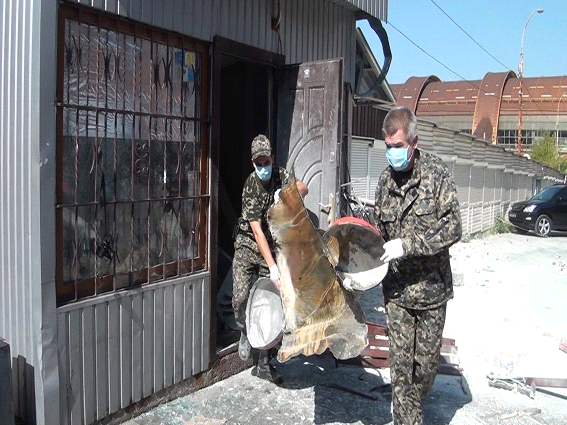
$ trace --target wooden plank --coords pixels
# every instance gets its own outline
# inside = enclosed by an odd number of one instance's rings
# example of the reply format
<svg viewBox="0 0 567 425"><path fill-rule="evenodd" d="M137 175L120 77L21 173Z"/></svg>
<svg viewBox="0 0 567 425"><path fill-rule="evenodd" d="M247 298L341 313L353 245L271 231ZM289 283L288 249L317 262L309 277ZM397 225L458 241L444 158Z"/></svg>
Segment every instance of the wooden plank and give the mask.
<svg viewBox="0 0 567 425"><path fill-rule="evenodd" d="M389 341L386 337L380 336L373 338L369 336L369 342L368 346L371 347L389 347Z"/></svg>
<svg viewBox="0 0 567 425"><path fill-rule="evenodd" d="M154 291L146 291L143 295L143 352L142 354L143 358L142 369L143 373L142 378L142 397L148 397L153 393L154 371L155 370L154 357Z"/></svg>
<svg viewBox="0 0 567 425"><path fill-rule="evenodd" d="M95 321L96 343L96 409L97 419L101 419L108 415L109 410L108 399L109 401L108 380L108 303L103 303L95 306Z"/></svg>
<svg viewBox="0 0 567 425"><path fill-rule="evenodd" d="M174 305L175 287L172 285L168 285L164 290L164 350L164 387L168 387L172 385L174 380L173 376L174 374L174 332L175 318Z"/></svg>
<svg viewBox="0 0 567 425"><path fill-rule="evenodd" d="M142 399L142 395L143 367L142 369L143 359L143 314L142 310L143 302L142 294L138 293L133 295L132 300L132 401L136 402Z"/></svg>
<svg viewBox="0 0 567 425"><path fill-rule="evenodd" d="M371 335L380 335L385 336L387 332L387 330L385 326L378 324L370 322L366 322L366 323L368 330L368 334Z"/></svg>
<svg viewBox="0 0 567 425"><path fill-rule="evenodd" d="M83 374L84 414L85 423L90 424L96 419L96 366L95 368L96 335L94 325L94 306L87 306L82 309L82 333L83 356Z"/></svg>
<svg viewBox="0 0 567 425"><path fill-rule="evenodd" d="M121 375L120 398L120 402L121 408L125 408L132 403L132 300L130 296L123 296L120 300L120 371Z"/></svg>
<svg viewBox="0 0 567 425"><path fill-rule="evenodd" d="M184 288L187 284L179 284L174 287L174 336L173 340L174 344L174 365L173 382L176 383L180 382L183 378L183 373L184 333Z"/></svg>
<svg viewBox="0 0 567 425"><path fill-rule="evenodd" d="M119 302L117 299L108 302L108 357L109 379L109 413L113 413L119 410L121 405L120 376L120 308Z"/></svg>
<svg viewBox="0 0 567 425"><path fill-rule="evenodd" d="M364 357L379 358L388 358L389 353L389 349L370 349L368 348L363 351L361 355Z"/></svg>
<svg viewBox="0 0 567 425"><path fill-rule="evenodd" d="M389 361L386 357L386 359L374 358L362 358L362 362L363 366L366 366L378 368L387 368L390 366Z"/></svg>

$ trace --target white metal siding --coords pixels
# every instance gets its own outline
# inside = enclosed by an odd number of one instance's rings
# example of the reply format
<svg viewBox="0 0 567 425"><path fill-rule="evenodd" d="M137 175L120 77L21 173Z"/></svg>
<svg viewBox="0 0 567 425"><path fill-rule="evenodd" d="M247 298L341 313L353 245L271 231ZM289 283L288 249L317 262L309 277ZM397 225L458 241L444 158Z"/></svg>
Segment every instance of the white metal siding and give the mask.
<svg viewBox="0 0 567 425"><path fill-rule="evenodd" d="M352 188L356 196L370 200L374 200L375 195L375 191L379 177L382 172L388 165L385 155L385 146L383 141L377 140L369 147L370 140L353 137L353 143L351 148L350 161L349 165L350 169Z"/></svg>
<svg viewBox="0 0 567 425"><path fill-rule="evenodd" d="M472 147L471 136L468 137L460 133L455 136L454 145L454 150L455 154L459 159L464 160L469 160L473 157L471 153Z"/></svg>
<svg viewBox="0 0 567 425"><path fill-rule="evenodd" d="M485 168L484 187L483 207L482 218L482 230L484 231L490 229L493 225L495 221L496 215L496 209L494 201L495 181L495 170L490 168Z"/></svg>
<svg viewBox="0 0 567 425"><path fill-rule="evenodd" d="M436 154L440 156L444 159L447 159L453 156L454 152L454 134L443 131L437 129L434 132L434 142L435 150Z"/></svg>
<svg viewBox="0 0 567 425"><path fill-rule="evenodd" d="M369 199L374 200L375 198L375 191L377 186L378 180L381 174L389 165L386 156L385 142L382 140L376 140L373 147L370 150L370 175L369 186Z"/></svg>
<svg viewBox="0 0 567 425"><path fill-rule="evenodd" d="M361 139L352 137L351 152L349 160L349 166L351 186L351 193L359 197L368 198L369 188L369 143L373 143L367 139Z"/></svg>
<svg viewBox="0 0 567 425"><path fill-rule="evenodd" d="M470 165L455 164L453 170L453 176L457 189L457 193L459 202L461 206L467 206L469 201L470 189Z"/></svg>
<svg viewBox="0 0 567 425"><path fill-rule="evenodd" d="M139 289L118 294L111 294L75 303L58 309L58 351L62 364L60 370L60 396L61 424L89 424L121 409L150 395L207 369L210 360L208 355L210 318L208 309L200 308L210 304L210 283L208 273L163 283L149 285Z"/></svg>
<svg viewBox="0 0 567 425"><path fill-rule="evenodd" d="M47 423L44 417L44 404L53 401L44 395L44 380L53 377L51 370L44 370L44 364L55 359L44 352L41 338L51 339L50 328L43 323L42 293L50 288L49 281L42 282L42 230L40 225L42 208L40 191L42 186L40 181L41 169L45 162L40 153L40 144L54 140L40 137L40 123L46 116L42 107L40 82L46 75L45 88L49 88L49 74L55 75L55 70L49 66L55 59L54 49L48 45L53 40L41 38L41 15L44 4L49 5L50 1L32 0L24 1L0 0L1 19L0 34L0 273L0 336L10 344L11 356L20 359L18 368L13 370L13 377L30 371L27 388L18 388L14 393L15 409L22 420L31 419L31 414L37 414L37 424ZM49 100L52 106L54 94L52 89ZM32 405L34 388L36 405ZM50 409L57 415L57 408ZM30 391L23 395L21 390ZM54 19L50 31L53 32ZM52 121L53 130L56 124ZM56 363L50 365L56 368Z"/></svg>
<svg viewBox="0 0 567 425"><path fill-rule="evenodd" d="M511 202L524 199L530 195L535 179L541 179L543 188L555 182L562 182L564 177L559 173L525 158L462 133L455 134L454 129L434 126L431 122L418 119L419 148L442 158L450 168L456 185L462 220L463 233L468 236L492 229L499 215L506 212ZM373 148L369 150L370 163L368 175L370 182L370 198L377 182L372 179L374 175L378 176L380 171L386 167L385 150L383 142L376 141ZM362 167L354 157L350 164L352 168ZM365 169L368 159L357 153Z"/></svg>
<svg viewBox="0 0 567 425"><path fill-rule="evenodd" d="M344 58L344 80L354 86L354 71L356 18L354 9L348 6L349 1L336 3L325 0L297 0L280 2L281 8L280 34L283 51L279 48L278 33L271 28L271 20L277 16L277 2L261 0L171 0L167 1L147 0L131 0L127 2L119 0L74 0L74 1L124 16L145 23L167 29L171 29L192 37L212 42L215 35L273 52L285 54L288 64L340 57ZM360 5L372 13L377 9L385 11L386 0L362 1Z"/></svg>
<svg viewBox="0 0 567 425"><path fill-rule="evenodd" d="M366 12L373 16L385 21L387 21L387 10L388 0L329 0L337 3L349 3Z"/></svg>
<svg viewBox="0 0 567 425"><path fill-rule="evenodd" d="M418 127L417 125L418 135L418 142L419 148L427 152L431 153L435 153L434 144L434 128L433 123L421 121L418 121Z"/></svg>

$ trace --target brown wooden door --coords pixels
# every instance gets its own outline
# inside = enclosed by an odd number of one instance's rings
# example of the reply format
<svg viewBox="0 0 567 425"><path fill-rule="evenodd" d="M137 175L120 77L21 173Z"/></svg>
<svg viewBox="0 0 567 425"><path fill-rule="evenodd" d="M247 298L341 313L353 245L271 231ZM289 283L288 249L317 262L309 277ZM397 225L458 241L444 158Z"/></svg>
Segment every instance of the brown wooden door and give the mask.
<svg viewBox="0 0 567 425"><path fill-rule="evenodd" d="M323 229L328 228L330 196L335 204L339 188L339 153L342 117L342 58L287 66L280 68L278 74L277 127L277 142L276 161L295 173L296 177L306 183L309 189L309 193L305 200L305 205L311 213L316 226Z"/></svg>

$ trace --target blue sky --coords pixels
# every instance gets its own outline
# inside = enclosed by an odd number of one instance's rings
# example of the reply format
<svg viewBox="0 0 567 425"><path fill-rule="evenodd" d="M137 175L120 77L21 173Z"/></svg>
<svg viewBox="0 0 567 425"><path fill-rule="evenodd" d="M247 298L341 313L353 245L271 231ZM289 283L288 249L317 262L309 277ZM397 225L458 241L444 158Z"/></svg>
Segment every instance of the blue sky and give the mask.
<svg viewBox="0 0 567 425"><path fill-rule="evenodd" d="M544 13L533 15L526 29L524 39L524 77L551 76L567 75L567 0L388 0L388 22L383 24L388 34L393 58L386 80L391 84L403 83L412 76L437 75L442 81L467 80L480 80L488 72L501 72L510 69L517 73L521 48L522 35L526 22L533 10L544 8ZM378 38L363 20L361 27L380 65L384 63L382 47ZM394 27L439 61L442 65L427 55L401 34ZM476 41L471 40L446 14L448 15Z"/></svg>

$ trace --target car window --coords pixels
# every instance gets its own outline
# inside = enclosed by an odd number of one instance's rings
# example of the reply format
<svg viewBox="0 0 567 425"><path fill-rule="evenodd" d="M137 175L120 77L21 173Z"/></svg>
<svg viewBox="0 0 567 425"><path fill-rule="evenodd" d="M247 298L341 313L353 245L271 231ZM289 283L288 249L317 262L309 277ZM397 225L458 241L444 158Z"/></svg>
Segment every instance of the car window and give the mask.
<svg viewBox="0 0 567 425"><path fill-rule="evenodd" d="M545 188L531 198L530 200L540 200L545 201L549 200L562 189L564 188L560 186L550 186Z"/></svg>

